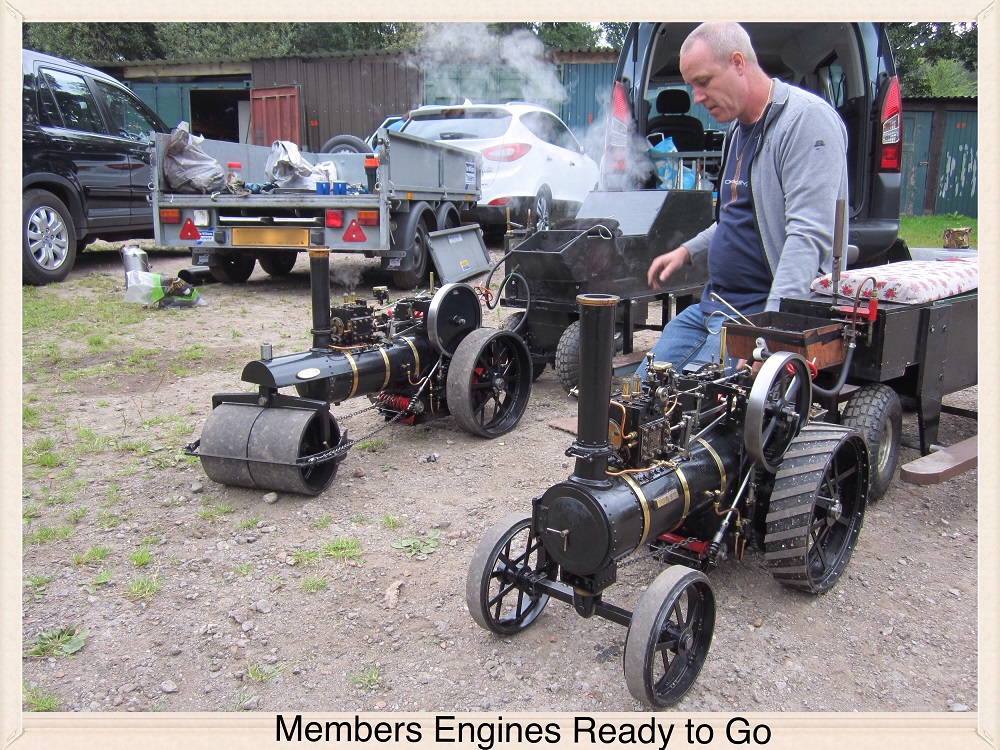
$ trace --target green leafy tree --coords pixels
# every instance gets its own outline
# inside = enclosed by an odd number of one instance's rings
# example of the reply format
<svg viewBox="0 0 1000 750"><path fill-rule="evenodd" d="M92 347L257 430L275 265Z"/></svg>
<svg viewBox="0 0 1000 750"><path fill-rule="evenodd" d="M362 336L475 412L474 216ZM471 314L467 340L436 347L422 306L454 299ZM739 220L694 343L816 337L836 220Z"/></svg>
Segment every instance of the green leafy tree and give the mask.
<svg viewBox="0 0 1000 750"><path fill-rule="evenodd" d="M628 22L601 22L600 25L604 35L604 39L609 46L619 49L623 46L624 40L630 25Z"/></svg>
<svg viewBox="0 0 1000 750"><path fill-rule="evenodd" d="M896 57L897 67L904 96L940 96L959 95L947 90L933 90L931 80L938 80L938 86L949 85L948 81L954 82L959 69L952 65L948 65L936 74L931 73L938 63L949 61L958 63L962 69L973 75L977 71L978 37L976 23L924 23L887 23L887 31ZM962 80L975 80L975 76L971 75Z"/></svg>
<svg viewBox="0 0 1000 750"><path fill-rule="evenodd" d="M22 32L22 43L25 48L86 62L135 61L163 58L163 50L158 37L156 23L89 23L29 23L24 25Z"/></svg>

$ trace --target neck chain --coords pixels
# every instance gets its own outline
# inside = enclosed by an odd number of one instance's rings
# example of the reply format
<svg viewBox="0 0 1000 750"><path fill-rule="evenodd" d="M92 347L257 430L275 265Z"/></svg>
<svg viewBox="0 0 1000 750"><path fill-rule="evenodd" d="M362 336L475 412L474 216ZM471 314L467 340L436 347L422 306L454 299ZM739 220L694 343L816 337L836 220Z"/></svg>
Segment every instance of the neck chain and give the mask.
<svg viewBox="0 0 1000 750"><path fill-rule="evenodd" d="M766 112L771 101L774 85L774 79L771 79L768 96L760 115L757 119L747 136L743 139L742 124L737 127L736 139L737 157L735 172L731 183L731 193L729 201L723 206L723 210L727 209L729 204L737 200L737 187L741 177L743 160L746 150L764 121Z"/></svg>

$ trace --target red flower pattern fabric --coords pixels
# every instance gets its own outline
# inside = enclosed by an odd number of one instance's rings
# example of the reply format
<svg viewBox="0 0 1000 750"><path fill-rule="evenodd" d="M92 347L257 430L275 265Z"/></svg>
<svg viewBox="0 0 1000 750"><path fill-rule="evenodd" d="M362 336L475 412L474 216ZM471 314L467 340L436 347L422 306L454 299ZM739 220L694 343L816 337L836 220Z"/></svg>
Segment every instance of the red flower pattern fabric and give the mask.
<svg viewBox="0 0 1000 750"><path fill-rule="evenodd" d="M942 261L904 261L871 268L851 270L841 275L839 292L841 296L853 298L862 283L862 298L875 297L882 301L911 304L928 302L964 293L978 288L978 260L950 259ZM813 281L811 287L813 291L822 294L833 295L832 275L826 274ZM876 282L874 287L868 277L874 277Z"/></svg>

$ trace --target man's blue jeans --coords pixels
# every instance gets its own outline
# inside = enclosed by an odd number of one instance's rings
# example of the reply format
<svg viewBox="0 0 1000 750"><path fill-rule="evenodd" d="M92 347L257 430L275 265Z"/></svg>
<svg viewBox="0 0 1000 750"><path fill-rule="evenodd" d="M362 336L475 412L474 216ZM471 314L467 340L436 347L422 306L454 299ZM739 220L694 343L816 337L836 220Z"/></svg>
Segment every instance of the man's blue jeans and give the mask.
<svg viewBox="0 0 1000 750"><path fill-rule="evenodd" d="M678 372L691 361L719 361L720 330L725 317L716 314L709 319L702 313L699 305L696 303L689 306L667 323L652 350L656 361L671 363ZM637 374L644 379L646 364L644 360L637 369ZM732 370L735 366L736 360L727 356L726 361L727 369Z"/></svg>

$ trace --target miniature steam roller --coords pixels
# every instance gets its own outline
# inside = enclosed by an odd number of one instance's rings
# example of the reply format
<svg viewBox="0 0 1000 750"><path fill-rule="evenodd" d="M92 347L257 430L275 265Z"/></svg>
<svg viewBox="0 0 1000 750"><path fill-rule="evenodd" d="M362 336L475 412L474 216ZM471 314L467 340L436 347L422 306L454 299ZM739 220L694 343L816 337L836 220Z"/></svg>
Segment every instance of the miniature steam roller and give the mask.
<svg viewBox="0 0 1000 750"><path fill-rule="evenodd" d="M717 363L692 363L682 371L647 357L645 381L630 379L610 398L616 296L580 295L581 347L577 438L566 454L575 457L574 473L532 500L531 515L509 515L489 530L474 554L467 580L467 604L475 622L498 635L510 636L532 625L551 598L570 604L582 617L600 616L628 627L623 658L626 683L633 697L657 709L678 702L693 685L709 653L716 616L716 599L706 573L728 556L740 559L748 543L760 549L775 579L785 585L816 594L827 592L845 571L861 530L869 487L869 454L863 436L852 428L810 421L821 416L812 406L812 372L801 355L784 352L768 356L754 379L746 368L730 375ZM604 594L616 581L619 568L650 555L668 565L642 594L633 613L604 600Z"/></svg>
<svg viewBox="0 0 1000 750"><path fill-rule="evenodd" d="M317 495L330 485L348 449L365 438L350 441L329 407L361 395L367 396L371 404L360 411L378 410L386 422L364 438L396 421L411 423L450 414L465 431L490 439L504 434L517 425L529 401L532 380L530 354L515 332L483 328L479 297L468 284L450 282L432 294L418 293L382 310L364 300L346 296L342 306L330 308L329 250L313 248L310 253L313 346L309 351L273 357L270 344L262 344L261 358L245 365L241 379L256 386L256 392L215 394L200 440L187 446L187 454L198 456L208 477L222 484ZM377 303L388 304L388 290L376 288Z"/></svg>

